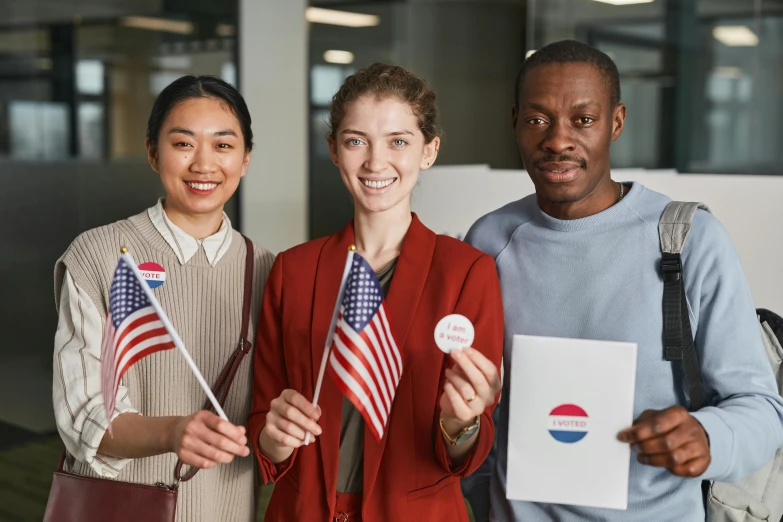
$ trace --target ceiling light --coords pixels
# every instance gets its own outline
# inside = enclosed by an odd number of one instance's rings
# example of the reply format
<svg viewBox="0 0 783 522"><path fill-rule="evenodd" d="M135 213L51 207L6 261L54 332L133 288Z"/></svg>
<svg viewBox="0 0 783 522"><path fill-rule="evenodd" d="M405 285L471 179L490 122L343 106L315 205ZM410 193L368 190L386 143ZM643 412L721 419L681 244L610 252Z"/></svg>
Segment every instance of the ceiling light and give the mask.
<svg viewBox="0 0 783 522"><path fill-rule="evenodd" d="M329 50L324 53L323 57L326 62L336 64L351 64L354 60L354 54L350 52L346 51L338 50Z"/></svg>
<svg viewBox="0 0 783 522"><path fill-rule="evenodd" d="M380 21L380 17L373 15L312 7L306 8L306 18L308 22L336 25L351 27L366 27L379 25Z"/></svg>
<svg viewBox="0 0 783 522"><path fill-rule="evenodd" d="M525 59L526 59L533 55L536 51L537 50L528 50L525 55Z"/></svg>
<svg viewBox="0 0 783 522"><path fill-rule="evenodd" d="M728 47L748 47L757 46L759 41L757 35L747 27L743 25L737 26L718 26L713 29L713 37Z"/></svg>
<svg viewBox="0 0 783 522"><path fill-rule="evenodd" d="M191 22L173 20L158 18L135 16L129 16L122 19L122 25L126 27L182 34L189 34L193 33L194 28Z"/></svg>
<svg viewBox="0 0 783 522"><path fill-rule="evenodd" d="M651 3L655 0L593 0L595 1L615 5L629 5L636 4Z"/></svg>
<svg viewBox="0 0 783 522"><path fill-rule="evenodd" d="M718 76L734 79L740 79L743 75L743 71L739 67L725 66L718 66L713 69L712 74Z"/></svg>

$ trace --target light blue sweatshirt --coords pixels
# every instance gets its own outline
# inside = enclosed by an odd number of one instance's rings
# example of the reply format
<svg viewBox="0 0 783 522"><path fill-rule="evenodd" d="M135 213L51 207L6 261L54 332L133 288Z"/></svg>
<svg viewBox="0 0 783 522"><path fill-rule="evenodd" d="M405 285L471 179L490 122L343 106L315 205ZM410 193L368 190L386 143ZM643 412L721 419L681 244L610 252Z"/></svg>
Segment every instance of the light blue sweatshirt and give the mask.
<svg viewBox="0 0 783 522"><path fill-rule="evenodd" d="M505 319L505 375L510 375L512 335L517 334L635 342L638 346L634 418L647 409L661 410L677 404L687 406L680 364L664 361L662 339L662 281L658 266L661 256L658 234L658 220L670 199L635 182L621 202L598 214L577 220L558 220L542 212L534 194L482 217L470 230L465 240L495 258L503 295ZM712 461L701 478L674 477L667 469L640 465L633 454L630 463L629 507L627 511L510 501L505 496L509 402L500 400L495 458L485 464L491 475L490 496L492 521L548 521L704 521L704 516L700 480L738 481L761 467L783 443L783 407L761 339L753 303L737 252L722 225L709 213L698 210L683 252L684 278L690 317L709 405L694 414L709 435ZM505 379L503 397L509 397L509 379Z"/></svg>

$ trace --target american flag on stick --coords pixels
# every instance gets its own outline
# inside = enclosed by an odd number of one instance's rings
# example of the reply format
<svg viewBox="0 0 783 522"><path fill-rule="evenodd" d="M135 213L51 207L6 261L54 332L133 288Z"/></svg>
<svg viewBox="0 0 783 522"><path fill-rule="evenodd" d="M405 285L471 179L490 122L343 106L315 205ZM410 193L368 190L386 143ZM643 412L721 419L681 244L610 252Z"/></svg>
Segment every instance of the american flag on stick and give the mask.
<svg viewBox="0 0 783 522"><path fill-rule="evenodd" d="M115 407L117 390L121 379L131 366L144 357L163 350L179 348L197 379L204 389L219 415L224 419L227 418L186 349L182 341L170 322L127 250L123 246L123 252L114 273L110 289L110 298L101 352L101 381L106 417L110 422ZM111 423L108 428L111 434Z"/></svg>
<svg viewBox="0 0 783 522"><path fill-rule="evenodd" d="M354 252L350 252L347 260L341 289L335 309L336 314L327 341L327 346L321 368L322 375L328 354L328 371L341 391L363 415L366 424L378 442L382 439L387 425L396 390L402 375L402 357L394 338L385 309L381 286L373 270L364 258ZM322 378L319 374L314 403L316 404Z"/></svg>

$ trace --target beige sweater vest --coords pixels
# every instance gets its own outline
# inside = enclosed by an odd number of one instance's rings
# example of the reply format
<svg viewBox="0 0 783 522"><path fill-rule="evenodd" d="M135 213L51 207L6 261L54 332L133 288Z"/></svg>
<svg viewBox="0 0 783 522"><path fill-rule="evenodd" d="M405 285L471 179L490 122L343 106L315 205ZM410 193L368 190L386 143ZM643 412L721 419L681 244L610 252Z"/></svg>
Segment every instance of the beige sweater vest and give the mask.
<svg viewBox="0 0 783 522"><path fill-rule="evenodd" d="M221 370L238 344L241 325L246 246L239 233L234 232L229 250L214 267L210 266L202 247L186 264L181 265L171 248L154 227L146 211L126 220L85 232L76 239L58 262L55 273L55 290L58 303L66 267L78 286L88 294L102 315L106 313L111 279L117 264L121 246L127 246L137 264L153 262L163 266L167 281L153 291L207 382L213 386ZM254 519L254 460L252 454L248 457L235 459L233 463L198 472L194 479L180 486L176 522L249 522ZM190 415L202 408L206 396L177 349L154 353L140 360L122 378L133 405L144 416ZM134 460L119 473L118 480L146 484L161 482L172 484L176 454L168 454ZM230 421L238 425L245 425L251 399L252 353L243 360L223 408ZM254 250L254 279L249 331L250 342L254 342L263 288L274 259L272 254L257 246ZM86 476L97 476L86 463L76 461L69 471Z"/></svg>

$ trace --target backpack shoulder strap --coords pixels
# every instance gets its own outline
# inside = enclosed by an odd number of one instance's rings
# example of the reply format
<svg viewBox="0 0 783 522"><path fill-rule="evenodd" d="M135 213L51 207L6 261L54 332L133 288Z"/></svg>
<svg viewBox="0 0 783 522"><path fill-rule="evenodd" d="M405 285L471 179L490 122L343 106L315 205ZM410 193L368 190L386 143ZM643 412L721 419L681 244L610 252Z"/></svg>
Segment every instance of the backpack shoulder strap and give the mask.
<svg viewBox="0 0 783 522"><path fill-rule="evenodd" d="M700 208L709 212L708 207L702 203L672 201L666 207L659 221L659 234L662 253L681 254L690 229L693 217L697 209Z"/></svg>
<svg viewBox="0 0 783 522"><path fill-rule="evenodd" d="M708 211L707 207L700 203L679 202L673 201L667 205L659 221L659 233L662 255L660 266L664 285L663 298L663 316L664 358L668 361L681 360L689 398L691 410L695 411L707 405L706 398L687 308L683 277L683 268L681 254L691 227L693 217L698 207Z"/></svg>

